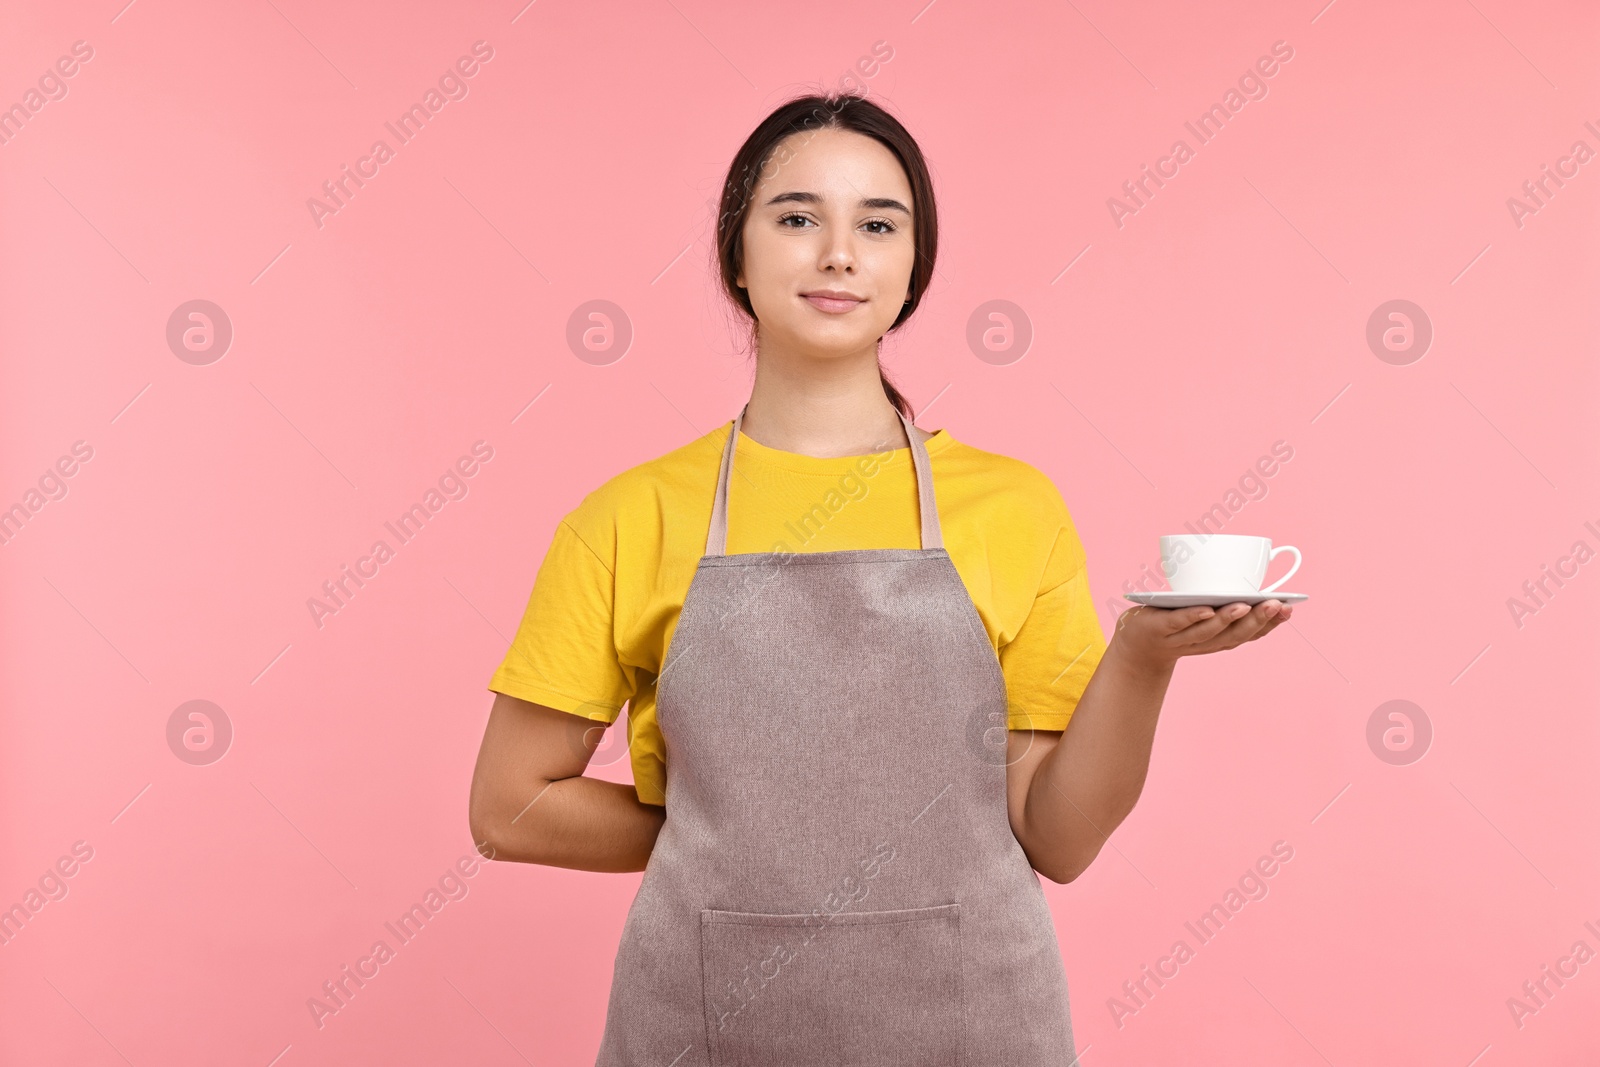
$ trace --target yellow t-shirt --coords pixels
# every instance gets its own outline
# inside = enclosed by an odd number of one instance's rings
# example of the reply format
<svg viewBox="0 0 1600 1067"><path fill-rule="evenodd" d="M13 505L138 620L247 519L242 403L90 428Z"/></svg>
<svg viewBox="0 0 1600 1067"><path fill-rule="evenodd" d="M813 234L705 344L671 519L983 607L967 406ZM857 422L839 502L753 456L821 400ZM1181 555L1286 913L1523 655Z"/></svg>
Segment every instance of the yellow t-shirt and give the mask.
<svg viewBox="0 0 1600 1067"><path fill-rule="evenodd" d="M611 724L629 702L629 749L637 794L643 803L665 805L665 749L655 716L655 681L706 542L721 456L732 420L707 435L614 477L590 494L558 524L511 647L490 681L488 689ZM1046 475L1024 462L967 446L941 429L926 441L945 546L976 607L1004 673L1009 728L1063 730L1107 646L1091 602L1083 549L1061 494ZM728 554L920 547L919 511L909 447L855 457L819 458L769 448L740 433L729 490Z"/></svg>

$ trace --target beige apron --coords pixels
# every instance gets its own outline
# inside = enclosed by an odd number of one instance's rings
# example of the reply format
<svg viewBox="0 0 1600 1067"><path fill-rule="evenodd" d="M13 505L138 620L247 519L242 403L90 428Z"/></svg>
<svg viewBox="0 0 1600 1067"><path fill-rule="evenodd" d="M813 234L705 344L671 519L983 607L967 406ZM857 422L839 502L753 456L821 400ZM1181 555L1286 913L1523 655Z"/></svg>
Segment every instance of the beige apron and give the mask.
<svg viewBox="0 0 1600 1067"><path fill-rule="evenodd" d="M904 418L920 505L922 548L726 554L728 488L742 411L723 450L708 538L658 680L657 715L666 750L666 817L622 931L597 1067L1062 1067L1075 1061L1064 968L1042 888L1009 825L1006 795L1006 690L999 663L964 584L943 546L927 449Z"/></svg>

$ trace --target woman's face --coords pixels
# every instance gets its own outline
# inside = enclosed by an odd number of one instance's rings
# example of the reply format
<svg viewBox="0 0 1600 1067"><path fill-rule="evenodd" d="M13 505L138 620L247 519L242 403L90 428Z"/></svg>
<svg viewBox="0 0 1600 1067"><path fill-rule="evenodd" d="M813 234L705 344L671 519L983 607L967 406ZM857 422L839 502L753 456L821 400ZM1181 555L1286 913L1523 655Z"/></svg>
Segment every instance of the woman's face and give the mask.
<svg viewBox="0 0 1600 1067"><path fill-rule="evenodd" d="M878 141L851 131L826 129L797 132L781 142L760 174L742 232L743 261L737 282L746 289L758 320L762 344L798 349L817 356L856 354L873 348L898 316L907 297L915 258L910 185L896 157ZM825 295L829 290L848 295L831 301Z"/></svg>

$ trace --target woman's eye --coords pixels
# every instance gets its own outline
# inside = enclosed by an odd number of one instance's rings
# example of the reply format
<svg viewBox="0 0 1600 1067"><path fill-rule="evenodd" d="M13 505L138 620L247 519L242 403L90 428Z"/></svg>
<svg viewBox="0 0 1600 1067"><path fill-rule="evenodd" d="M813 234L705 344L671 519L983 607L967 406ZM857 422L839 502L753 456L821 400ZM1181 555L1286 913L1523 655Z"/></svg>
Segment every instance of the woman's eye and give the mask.
<svg viewBox="0 0 1600 1067"><path fill-rule="evenodd" d="M780 228L800 229L815 225L815 223L803 214L789 213L778 217L777 222ZM874 229L868 229L871 234L882 236L897 232L897 227L890 220L882 219L866 220L862 225L868 227L881 227ZM800 223L805 225L789 225L792 223Z"/></svg>

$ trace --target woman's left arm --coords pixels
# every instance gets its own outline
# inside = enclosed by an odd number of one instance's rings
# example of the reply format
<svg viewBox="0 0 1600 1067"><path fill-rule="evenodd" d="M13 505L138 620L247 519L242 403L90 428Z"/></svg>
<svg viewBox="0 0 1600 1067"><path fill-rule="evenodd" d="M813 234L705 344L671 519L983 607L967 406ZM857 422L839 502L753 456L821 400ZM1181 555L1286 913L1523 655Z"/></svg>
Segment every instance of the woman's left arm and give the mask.
<svg viewBox="0 0 1600 1067"><path fill-rule="evenodd" d="M1148 771L1157 720L1177 660L1183 656L1223 651L1266 635L1292 614L1292 608L1270 599L1252 608L1238 603L1215 609L1199 607L1166 610L1137 606L1123 613L1098 667L1079 700L1066 731L1010 731L1008 735L1008 807L1012 830L1035 870L1058 884L1072 881L1088 867L1115 828L1126 818L1139 798Z"/></svg>

